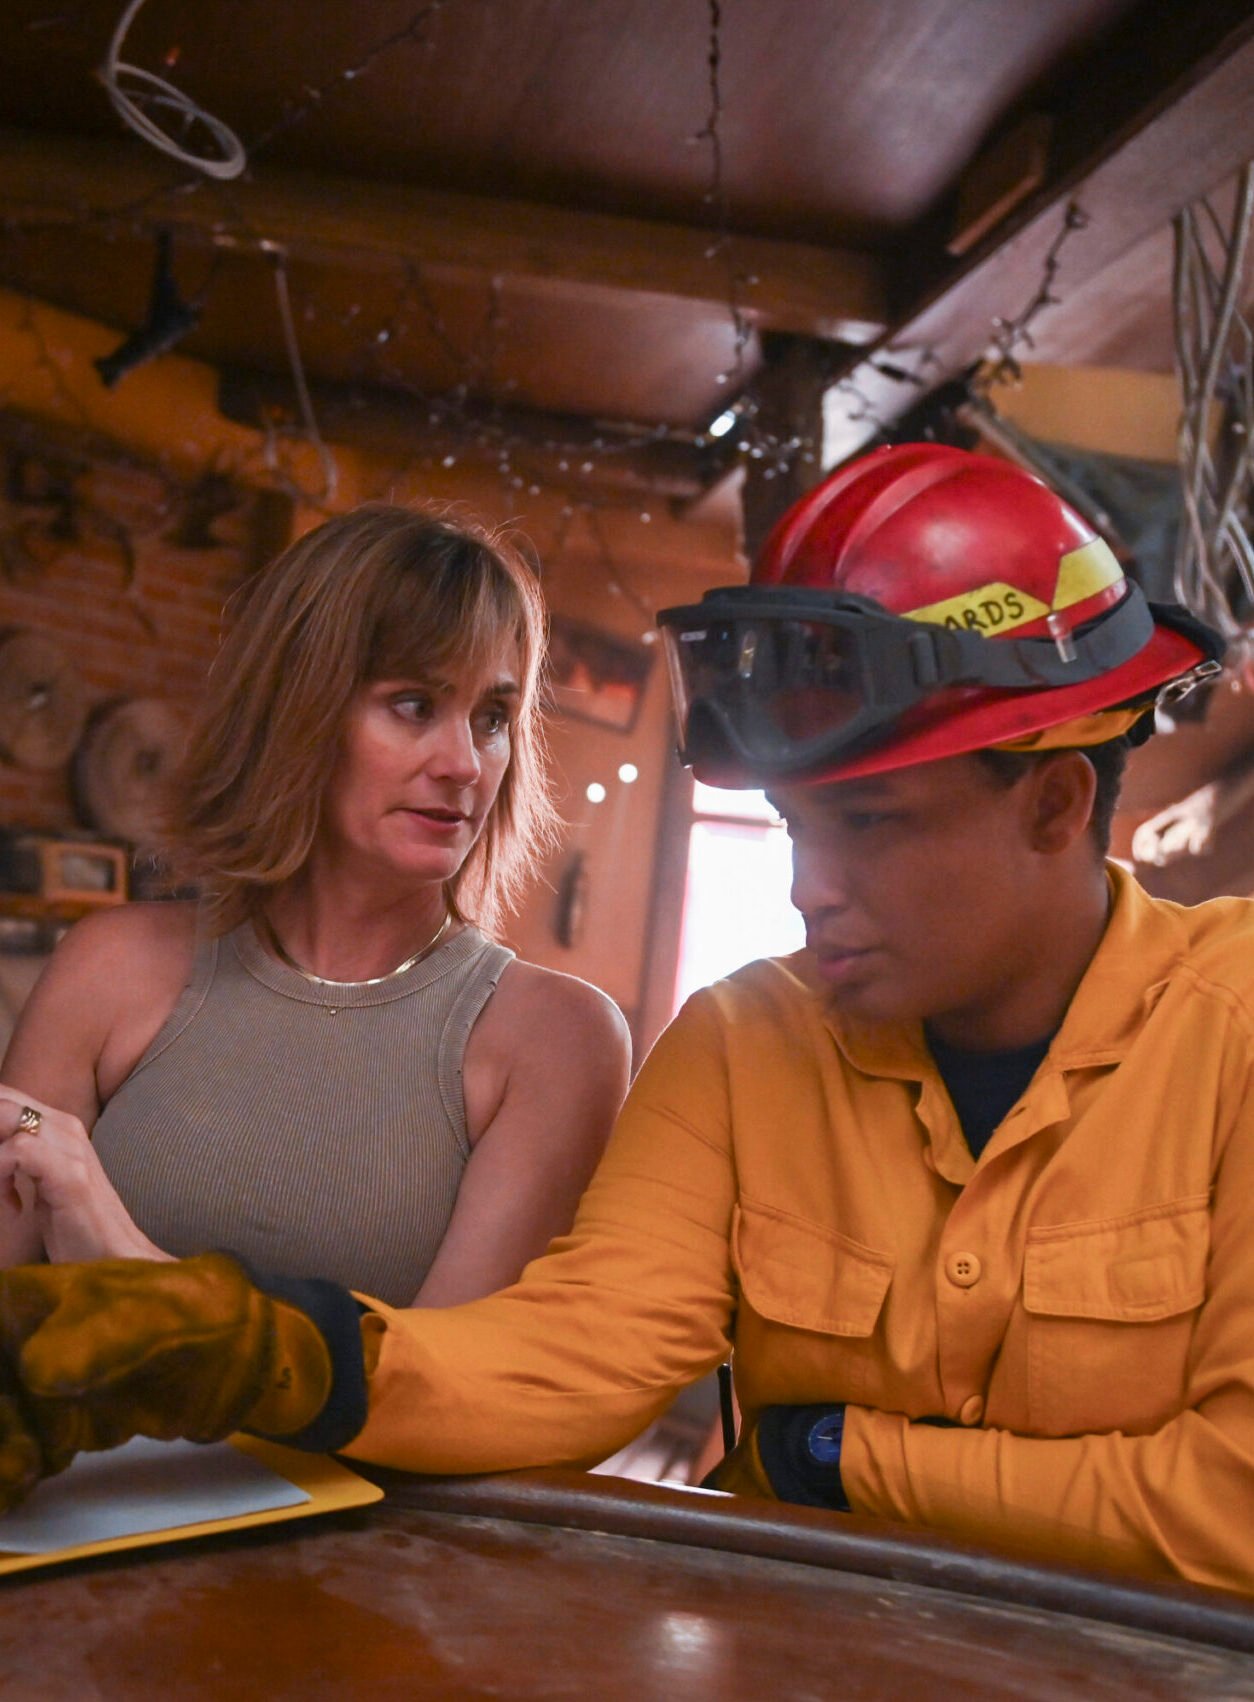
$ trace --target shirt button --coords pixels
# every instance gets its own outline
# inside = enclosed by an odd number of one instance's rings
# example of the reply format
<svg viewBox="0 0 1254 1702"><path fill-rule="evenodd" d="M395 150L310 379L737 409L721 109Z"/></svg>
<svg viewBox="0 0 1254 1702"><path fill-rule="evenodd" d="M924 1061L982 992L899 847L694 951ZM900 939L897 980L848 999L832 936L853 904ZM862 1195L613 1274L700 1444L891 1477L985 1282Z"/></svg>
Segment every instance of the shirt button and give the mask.
<svg viewBox="0 0 1254 1702"><path fill-rule="evenodd" d="M948 1254L945 1261L945 1273L951 1283L962 1288L970 1288L978 1282L982 1274L982 1263L978 1256L973 1253L965 1251L958 1251Z"/></svg>
<svg viewBox="0 0 1254 1702"><path fill-rule="evenodd" d="M978 1395L971 1395L962 1405L958 1414L960 1423L965 1426L974 1426L978 1424L984 1415L985 1405L983 1398Z"/></svg>

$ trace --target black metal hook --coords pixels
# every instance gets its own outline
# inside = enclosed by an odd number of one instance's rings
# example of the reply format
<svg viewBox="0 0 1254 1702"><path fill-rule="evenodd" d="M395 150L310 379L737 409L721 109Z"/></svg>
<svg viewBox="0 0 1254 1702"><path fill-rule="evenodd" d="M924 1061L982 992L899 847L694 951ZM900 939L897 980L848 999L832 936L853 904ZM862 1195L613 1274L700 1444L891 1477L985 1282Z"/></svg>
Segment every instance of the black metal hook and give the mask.
<svg viewBox="0 0 1254 1702"><path fill-rule="evenodd" d="M171 349L196 326L200 318L200 307L182 301L172 272L172 236L167 228L158 229L153 279L148 314L144 324L129 334L111 354L94 360L94 364L106 388L113 388L126 373Z"/></svg>

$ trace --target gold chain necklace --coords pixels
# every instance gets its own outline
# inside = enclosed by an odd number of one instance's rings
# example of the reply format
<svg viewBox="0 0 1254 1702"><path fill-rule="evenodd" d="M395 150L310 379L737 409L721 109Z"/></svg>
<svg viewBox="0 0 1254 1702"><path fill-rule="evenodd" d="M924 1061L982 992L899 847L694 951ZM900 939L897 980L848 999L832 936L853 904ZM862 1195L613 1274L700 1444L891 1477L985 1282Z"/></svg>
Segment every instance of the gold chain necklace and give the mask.
<svg viewBox="0 0 1254 1702"><path fill-rule="evenodd" d="M400 976L414 967L433 952L440 943L452 922L452 912L446 911L435 933L420 950L383 975L356 981L341 981L319 975L305 968L292 957L282 943L264 910L257 915L263 929L266 942L279 960L311 983L327 986L346 987L370 987Z"/></svg>

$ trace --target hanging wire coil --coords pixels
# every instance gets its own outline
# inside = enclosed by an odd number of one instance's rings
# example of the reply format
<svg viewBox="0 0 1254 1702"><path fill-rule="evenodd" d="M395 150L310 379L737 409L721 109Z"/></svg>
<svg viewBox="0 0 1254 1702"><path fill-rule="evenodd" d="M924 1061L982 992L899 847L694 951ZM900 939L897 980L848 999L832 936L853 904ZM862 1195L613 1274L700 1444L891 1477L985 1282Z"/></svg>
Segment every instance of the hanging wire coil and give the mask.
<svg viewBox="0 0 1254 1702"><path fill-rule="evenodd" d="M1185 521L1179 534L1174 585L1180 601L1249 651L1254 625L1254 509L1254 332L1245 306L1251 226L1254 222L1254 164L1241 172L1227 226L1207 199L1183 208L1174 221L1173 305L1176 359L1181 392L1178 450ZM1216 406L1221 417L1215 430Z"/></svg>
<svg viewBox="0 0 1254 1702"><path fill-rule="evenodd" d="M145 0L129 0L111 39L105 60L97 73L114 108L125 124L151 145L180 162L214 178L226 180L239 176L248 162L244 144L227 125L197 105L163 77L119 59L124 39ZM203 153L185 145L198 127L205 135L207 149Z"/></svg>

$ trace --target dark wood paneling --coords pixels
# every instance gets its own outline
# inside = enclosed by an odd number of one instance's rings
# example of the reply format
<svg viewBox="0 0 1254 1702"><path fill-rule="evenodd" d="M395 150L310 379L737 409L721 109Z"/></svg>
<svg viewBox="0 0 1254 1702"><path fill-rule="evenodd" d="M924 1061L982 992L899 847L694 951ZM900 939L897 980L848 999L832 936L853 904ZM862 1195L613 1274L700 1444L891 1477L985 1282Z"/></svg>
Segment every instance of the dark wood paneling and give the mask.
<svg viewBox="0 0 1254 1702"><path fill-rule="evenodd" d="M255 174L219 194L189 180L178 216L289 244L303 298L302 343L312 373L341 381L390 363L398 385L427 390L465 383L537 408L695 426L755 375L756 345L737 366L733 296L758 328L862 342L885 314L881 270L891 261L896 282L892 347L900 365L934 348L933 380L978 355L996 315L1014 316L1032 297L1067 198L1078 194L1094 222L1067 247L1052 320L1060 353L1160 366L1166 307L1158 285L1103 275L1251 150L1251 61L1236 51L1252 23L1251 0L1032 0L787 0L787 4L723 3L719 42L719 111L711 111L709 7L700 0L370 0L277 0L271 5L165 0L141 9L123 51L131 61L165 72L252 145ZM159 157L125 134L93 76L120 13L120 0L11 0L0 45L0 120L46 137L107 139L150 173ZM145 296L149 231L121 231L112 256L83 238L31 246L7 234L0 246L4 282L128 325ZM1029 111L1052 120L1048 183L957 266L944 255L959 179L984 145ZM265 268L239 259L218 268L194 349L211 359L281 370L285 360ZM284 225L264 179L327 181L329 219L374 259L338 277L296 238L311 205L297 194ZM418 258L428 274L439 320L462 354L451 362L440 334L406 303L407 324L378 355L399 298L395 269ZM894 416L918 394L863 367L849 411ZM378 229L402 223L397 196L431 197L401 254L379 255ZM483 359L492 277L502 280L498 345ZM479 229L469 201L447 221L434 197L492 197ZM604 216L641 221L633 241L597 237ZM755 237L787 245L769 276L749 243ZM874 429L873 420L840 446L847 453ZM722 159L714 182L711 119Z"/></svg>
<svg viewBox="0 0 1254 1702"><path fill-rule="evenodd" d="M896 327L869 358L851 355L847 374L851 387L832 449L837 460L853 453L874 433L876 419L893 419L916 401L920 391L884 370L921 368L933 385L961 370L988 349L999 321L1013 322L1038 295L1052 250L1057 262L1048 293L1065 303L1072 293L1113 266L1164 225L1181 206L1218 186L1254 151L1254 9L1234 4L1216 7L1205 23L1228 31L1219 42L1199 26L1191 36L1192 54L1178 60L1173 89L1158 88L1134 114L1111 97L1111 128L1088 156L1074 158L997 231L908 302L923 270L915 264L899 281L908 298L898 309ZM1087 221L1057 247L1071 204L1078 204ZM1145 93L1141 80L1131 78L1132 94ZM1180 15L1164 14L1178 33ZM1031 345L1023 343L1016 353L1028 359ZM1066 311L1051 305L1041 318Z"/></svg>
<svg viewBox="0 0 1254 1702"><path fill-rule="evenodd" d="M449 0L350 83L335 77L425 11L412 0L307 0L265 5L166 0L141 12L126 42L125 57L168 75L248 139L264 134L309 87L328 90L312 112L265 148L269 162L709 224L709 150L697 138L709 115L707 6L691 0ZM1134 7L1130 0L787 0L785 5L734 0L722 7L722 140L728 199L735 229L827 242L850 236L873 245L918 219L1008 110L1050 87L1064 66ZM118 125L90 78L121 10L120 0L9 0L1 58L0 121L37 128L115 134Z"/></svg>

